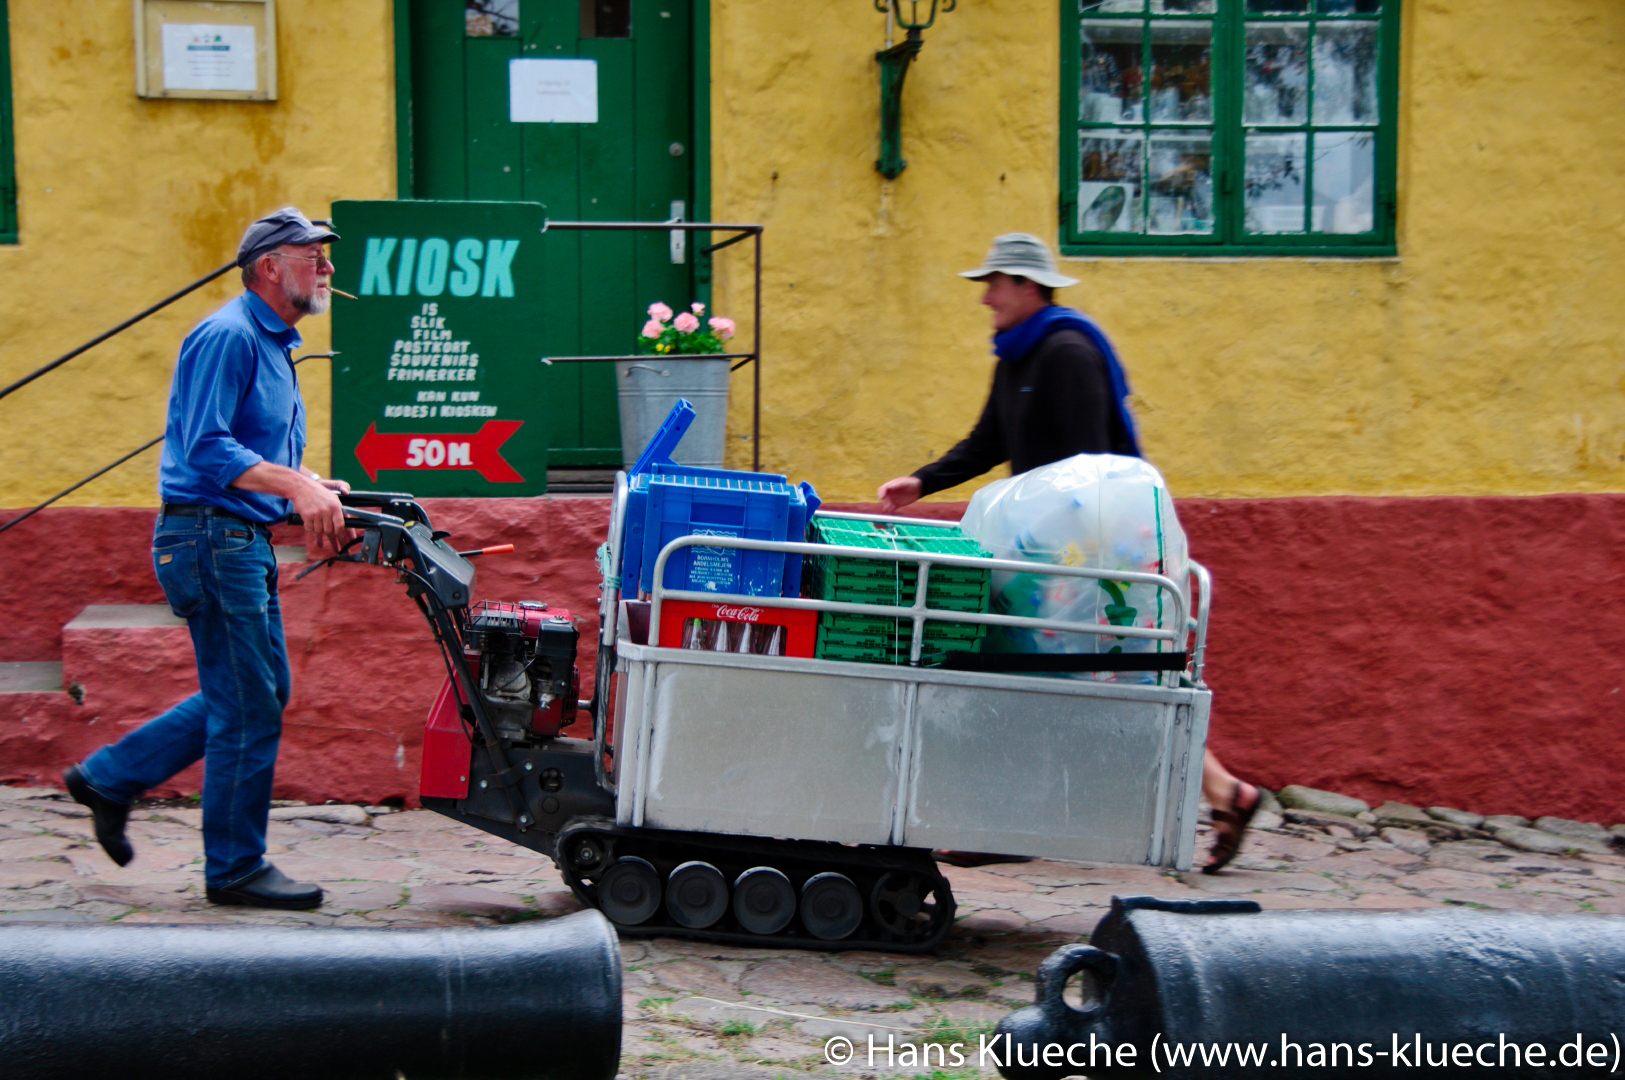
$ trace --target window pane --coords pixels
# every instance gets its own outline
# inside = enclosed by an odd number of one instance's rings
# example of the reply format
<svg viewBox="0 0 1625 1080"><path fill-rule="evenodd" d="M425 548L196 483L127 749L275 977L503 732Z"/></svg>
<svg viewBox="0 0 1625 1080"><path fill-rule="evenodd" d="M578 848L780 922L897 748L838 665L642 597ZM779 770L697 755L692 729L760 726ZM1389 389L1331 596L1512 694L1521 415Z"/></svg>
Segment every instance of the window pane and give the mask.
<svg viewBox="0 0 1625 1080"><path fill-rule="evenodd" d="M1245 189L1245 229L1255 233L1300 233L1304 231L1304 179L1307 136L1300 133L1275 135L1248 134L1246 140Z"/></svg>
<svg viewBox="0 0 1625 1080"><path fill-rule="evenodd" d="M1144 0L1080 0L1080 11L1086 14L1094 12L1107 13L1138 13L1143 12L1145 5Z"/></svg>
<svg viewBox="0 0 1625 1080"><path fill-rule="evenodd" d="M1176 22L1153 22L1151 29L1151 120L1165 122L1176 121L1212 122L1211 88L1212 24L1207 21Z"/></svg>
<svg viewBox="0 0 1625 1080"><path fill-rule="evenodd" d="M478 37L493 36L516 36L518 32L519 0L465 0L465 35Z"/></svg>
<svg viewBox="0 0 1625 1080"><path fill-rule="evenodd" d="M1216 12L1216 0L1151 0L1151 12L1159 14L1167 13L1180 14L1208 14Z"/></svg>
<svg viewBox="0 0 1625 1080"><path fill-rule="evenodd" d="M1141 190L1144 138L1140 132L1125 131L1108 133L1085 133L1080 140L1080 179L1078 195L1078 229L1084 232L1141 232Z"/></svg>
<svg viewBox="0 0 1625 1080"><path fill-rule="evenodd" d="M1246 11L1250 14L1262 14L1285 13L1292 14L1309 12L1309 0L1247 0Z"/></svg>
<svg viewBox="0 0 1625 1080"><path fill-rule="evenodd" d="M1246 55L1243 118L1247 124L1303 124L1307 119L1308 59L1308 23L1248 23L1246 30Z"/></svg>
<svg viewBox="0 0 1625 1080"><path fill-rule="evenodd" d="M1080 117L1081 122L1136 122L1142 119L1142 38L1144 23L1139 20L1086 21L1081 22L1081 58Z"/></svg>
<svg viewBox="0 0 1625 1080"><path fill-rule="evenodd" d="M1319 23L1314 47L1315 77L1313 120L1316 124L1375 123L1378 117L1377 100L1377 23L1362 21L1339 23Z"/></svg>
<svg viewBox="0 0 1625 1080"><path fill-rule="evenodd" d="M1149 160L1150 165L1148 231L1155 234L1207 234L1213 231L1211 164L1211 132L1154 133L1150 141Z"/></svg>
<svg viewBox="0 0 1625 1080"><path fill-rule="evenodd" d="M585 39L602 38L629 38L631 34L631 0L580 0L580 37Z"/></svg>
<svg viewBox="0 0 1625 1080"><path fill-rule="evenodd" d="M1375 135L1361 132L1321 132L1314 135L1314 193L1311 206L1311 227L1313 231L1328 233L1361 233L1373 231L1374 223L1374 191Z"/></svg>
<svg viewBox="0 0 1625 1080"><path fill-rule="evenodd" d="M1321 14L1380 14L1381 0L1318 0L1317 9Z"/></svg>

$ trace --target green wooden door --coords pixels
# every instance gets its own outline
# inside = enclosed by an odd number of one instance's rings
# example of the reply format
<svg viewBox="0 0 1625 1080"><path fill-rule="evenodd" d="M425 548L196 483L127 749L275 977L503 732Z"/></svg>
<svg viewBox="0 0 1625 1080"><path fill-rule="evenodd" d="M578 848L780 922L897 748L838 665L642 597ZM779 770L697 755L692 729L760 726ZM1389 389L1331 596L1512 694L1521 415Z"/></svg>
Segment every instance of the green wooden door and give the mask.
<svg viewBox="0 0 1625 1080"><path fill-rule="evenodd" d="M551 220L662 221L672 218L675 203L691 221L695 204L694 166L709 150L694 145L692 21L694 0L410 0L411 190L420 199L524 200L543 203ZM647 305L659 299L678 309L694 299L693 250L676 251L668 232L563 232L543 236L545 321L536 356L633 353ZM613 364L553 365L543 380L551 433L549 459L555 465L619 465L621 457ZM596 62L597 123L516 123L509 120L509 63L521 59L588 59Z"/></svg>

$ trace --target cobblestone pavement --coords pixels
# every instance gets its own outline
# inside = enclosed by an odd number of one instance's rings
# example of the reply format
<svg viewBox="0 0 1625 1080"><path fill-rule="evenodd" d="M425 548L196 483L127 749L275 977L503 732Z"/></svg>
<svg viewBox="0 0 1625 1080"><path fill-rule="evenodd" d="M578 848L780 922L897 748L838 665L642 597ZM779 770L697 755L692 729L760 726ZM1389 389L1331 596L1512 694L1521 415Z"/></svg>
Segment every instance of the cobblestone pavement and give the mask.
<svg viewBox="0 0 1625 1080"><path fill-rule="evenodd" d="M1114 894L1247 895L1268 908L1413 908L1455 904L1520 911L1625 914L1625 857L1607 853L1531 854L1485 840L1435 842L1401 836L1412 851L1333 823L1287 824L1269 813L1274 829L1253 832L1232 869L1218 876L1048 861L965 870L944 867L958 898L960 918L943 948L926 958L857 951L832 954L705 945L665 939L625 941L623 1075L634 1080L795 1077L807 1072L948 1077L979 1075L977 1068L826 1066L821 1055L825 1040L840 1034L862 1047L866 1038L975 1043L1003 1014L1031 1000L1032 973L1050 950L1088 934ZM486 924L567 913L578 906L548 859L427 811L398 812L349 806L282 807L272 812L270 858L292 878L322 883L328 900L317 912L291 913L210 907L202 897L200 810L155 808L135 811L129 829L138 857L128 868L116 868L93 841L87 812L54 790L0 787L0 922L232 922L411 927Z"/></svg>

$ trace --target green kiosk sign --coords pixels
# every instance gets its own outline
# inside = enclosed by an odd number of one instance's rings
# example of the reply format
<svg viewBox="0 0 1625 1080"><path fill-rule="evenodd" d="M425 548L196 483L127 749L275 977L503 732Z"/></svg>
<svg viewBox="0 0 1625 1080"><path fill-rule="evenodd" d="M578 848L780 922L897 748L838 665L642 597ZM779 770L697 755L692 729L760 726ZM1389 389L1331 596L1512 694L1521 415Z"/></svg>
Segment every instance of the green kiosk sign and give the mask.
<svg viewBox="0 0 1625 1080"><path fill-rule="evenodd" d="M333 455L335 472L350 478L364 473L369 484L426 496L524 496L545 493L548 437L541 351L543 206L532 203L412 201L341 201L333 204L334 229L345 239L338 245L334 285L358 298L335 300L333 316Z"/></svg>

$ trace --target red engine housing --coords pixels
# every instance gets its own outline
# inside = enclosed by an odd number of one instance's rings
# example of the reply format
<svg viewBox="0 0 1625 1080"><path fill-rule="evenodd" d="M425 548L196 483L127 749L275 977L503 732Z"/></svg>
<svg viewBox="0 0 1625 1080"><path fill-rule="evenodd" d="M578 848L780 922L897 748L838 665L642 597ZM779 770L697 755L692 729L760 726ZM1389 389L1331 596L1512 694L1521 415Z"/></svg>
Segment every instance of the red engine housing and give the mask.
<svg viewBox="0 0 1625 1080"><path fill-rule="evenodd" d="M529 697L540 705L531 710L526 725L528 737L552 738L576 719L580 679L575 661L579 632L570 611L533 602L482 602L470 609L465 632L465 658L478 688L486 681L482 676L487 664L506 665L509 671L519 665L536 684ZM472 747L456 687L448 677L432 705L425 728L420 786L421 795L460 799L467 797ZM496 701L482 692L488 713L514 714L512 700Z"/></svg>

